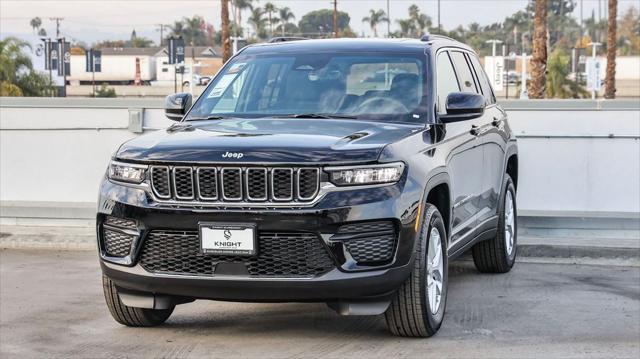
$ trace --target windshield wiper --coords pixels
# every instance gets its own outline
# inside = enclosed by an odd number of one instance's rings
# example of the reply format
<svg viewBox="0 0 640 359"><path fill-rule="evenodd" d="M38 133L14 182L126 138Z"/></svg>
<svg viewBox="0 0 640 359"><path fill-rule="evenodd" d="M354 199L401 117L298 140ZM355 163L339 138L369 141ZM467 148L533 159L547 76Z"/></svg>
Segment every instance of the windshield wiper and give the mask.
<svg viewBox="0 0 640 359"><path fill-rule="evenodd" d="M190 121L209 120L219 120L233 118L231 117L224 116L218 115L210 115L212 116L202 117L195 117L189 118L185 121Z"/></svg>
<svg viewBox="0 0 640 359"><path fill-rule="evenodd" d="M302 113L300 114L296 114L276 116L282 118L301 118L322 119L357 119L357 116L347 115L336 114L320 113Z"/></svg>

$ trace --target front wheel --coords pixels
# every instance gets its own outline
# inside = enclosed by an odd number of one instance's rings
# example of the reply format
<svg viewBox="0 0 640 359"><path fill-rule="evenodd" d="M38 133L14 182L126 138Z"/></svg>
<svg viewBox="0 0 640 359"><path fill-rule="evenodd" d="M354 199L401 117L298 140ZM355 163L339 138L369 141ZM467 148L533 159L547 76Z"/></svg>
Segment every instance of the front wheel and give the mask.
<svg viewBox="0 0 640 359"><path fill-rule="evenodd" d="M388 328L395 335L407 337L429 337L435 334L440 327L444 317L447 293L448 277L447 237L443 219L436 207L430 204L426 204L420 232L417 239L414 266L410 276L394 295L391 304L385 313L385 317Z"/></svg>
<svg viewBox="0 0 640 359"><path fill-rule="evenodd" d="M515 187L512 180L508 174L505 175L499 210L498 227L496 235L493 239L487 240L476 244L472 250L474 264L479 271L485 273L504 273L509 272L515 263L517 248L517 218L516 195Z"/></svg>
<svg viewBox="0 0 640 359"><path fill-rule="evenodd" d="M127 306L121 301L115 285L109 278L103 275L103 291L108 308L112 316L118 323L132 327L148 327L160 325L168 319L174 310L174 306L168 309L153 309L139 308Z"/></svg>

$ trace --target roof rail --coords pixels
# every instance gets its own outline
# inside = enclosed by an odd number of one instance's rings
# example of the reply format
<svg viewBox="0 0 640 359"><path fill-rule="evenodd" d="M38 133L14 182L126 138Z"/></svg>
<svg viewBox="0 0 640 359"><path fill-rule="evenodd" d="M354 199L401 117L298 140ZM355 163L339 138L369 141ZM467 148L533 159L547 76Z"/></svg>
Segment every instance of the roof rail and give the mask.
<svg viewBox="0 0 640 359"><path fill-rule="evenodd" d="M267 42L269 43L273 43L286 42L293 41L308 40L308 38L302 37L274 37Z"/></svg>
<svg viewBox="0 0 640 359"><path fill-rule="evenodd" d="M458 41L450 37L443 35L436 34L432 34L426 33L421 37L421 41L425 42L430 41L436 39L441 39L453 41Z"/></svg>

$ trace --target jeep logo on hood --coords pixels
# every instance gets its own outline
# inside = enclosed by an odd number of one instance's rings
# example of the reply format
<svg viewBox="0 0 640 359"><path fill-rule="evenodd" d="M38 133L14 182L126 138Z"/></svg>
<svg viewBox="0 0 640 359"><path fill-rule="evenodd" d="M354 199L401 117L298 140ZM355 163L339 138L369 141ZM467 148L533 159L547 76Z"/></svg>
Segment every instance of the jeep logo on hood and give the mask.
<svg viewBox="0 0 640 359"><path fill-rule="evenodd" d="M221 156L224 158L230 158L241 159L244 155L243 153L239 152L228 152L228 151Z"/></svg>

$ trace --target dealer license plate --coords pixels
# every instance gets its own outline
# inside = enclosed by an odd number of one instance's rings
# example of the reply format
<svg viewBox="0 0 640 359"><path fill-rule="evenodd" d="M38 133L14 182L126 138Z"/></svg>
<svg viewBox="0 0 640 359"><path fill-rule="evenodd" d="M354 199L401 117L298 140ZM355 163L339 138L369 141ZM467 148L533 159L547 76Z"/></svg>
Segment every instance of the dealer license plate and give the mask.
<svg viewBox="0 0 640 359"><path fill-rule="evenodd" d="M201 249L203 253L208 254L227 255L252 256L256 254L256 225L244 223L240 224L234 223L200 223L199 230Z"/></svg>

